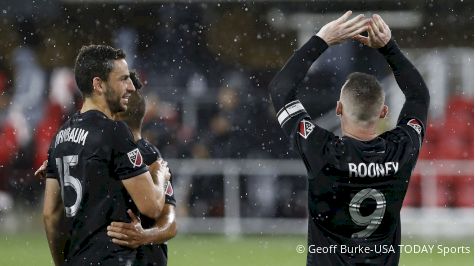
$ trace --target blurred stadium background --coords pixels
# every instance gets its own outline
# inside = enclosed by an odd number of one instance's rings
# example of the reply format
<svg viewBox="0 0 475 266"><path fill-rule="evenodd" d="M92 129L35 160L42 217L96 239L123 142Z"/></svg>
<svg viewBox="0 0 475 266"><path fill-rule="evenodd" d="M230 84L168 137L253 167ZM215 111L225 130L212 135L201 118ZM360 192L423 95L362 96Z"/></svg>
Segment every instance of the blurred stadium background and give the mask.
<svg viewBox="0 0 475 266"><path fill-rule="evenodd" d="M403 244L442 244L448 246L470 246L471 254L402 254L401 265L473 265L473 93L474 89L473 40L473 1L462 0L422 1L418 0L398 1L381 0L347 1L185 1L1 0L0 8L0 265L47 265L51 264L40 216L43 182L31 175L45 158L50 140L65 117L76 110L81 102L71 70L77 50L84 44L103 43L123 48L128 55L129 66L137 70L145 81L148 106L144 129L146 137L158 146L170 164L174 177L179 229L179 236L169 242L170 265L304 265L305 255L295 252L296 245L306 243L306 189L305 170L295 154L290 152L270 105L266 87L270 80L296 48L320 27L346 10L381 14L392 29L393 36L423 74L431 91L430 121L420 159L413 176L402 213ZM313 66L299 93L308 111L323 127L336 130L340 124L332 110L345 77L354 70L376 75L386 89L391 116L380 128L384 130L393 126L403 99L384 60L377 52L352 42L328 49L320 61Z"/></svg>

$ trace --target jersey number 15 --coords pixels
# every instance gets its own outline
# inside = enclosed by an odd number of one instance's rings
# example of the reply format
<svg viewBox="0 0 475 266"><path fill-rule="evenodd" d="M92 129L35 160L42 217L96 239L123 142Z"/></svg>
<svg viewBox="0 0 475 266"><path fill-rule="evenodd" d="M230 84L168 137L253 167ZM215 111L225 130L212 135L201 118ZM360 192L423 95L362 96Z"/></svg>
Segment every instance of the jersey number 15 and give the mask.
<svg viewBox="0 0 475 266"><path fill-rule="evenodd" d="M78 155L71 155L67 156L63 156L62 158L56 158L56 163L58 171L60 176L61 190L62 199L65 206L65 212L67 217L74 217L77 212L82 199L82 195L83 195L81 182L76 178L70 175L70 167L76 166L78 163ZM73 206L66 206L65 200L65 188L69 186L76 192L76 197Z"/></svg>

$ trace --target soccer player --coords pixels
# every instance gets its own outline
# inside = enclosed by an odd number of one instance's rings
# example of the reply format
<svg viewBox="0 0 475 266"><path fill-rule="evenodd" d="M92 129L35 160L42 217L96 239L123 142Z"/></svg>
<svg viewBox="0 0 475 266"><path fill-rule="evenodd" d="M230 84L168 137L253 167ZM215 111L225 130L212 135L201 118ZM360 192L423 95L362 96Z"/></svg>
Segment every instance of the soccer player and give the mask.
<svg viewBox="0 0 475 266"><path fill-rule="evenodd" d="M157 220L151 219L145 216L139 219L129 210L128 212L132 219L132 223L112 222L108 228L108 233L114 243L132 248L137 248L137 255L135 265L152 265L163 266L167 265L167 246L165 242L172 238L176 235L175 207L176 203L172 186L172 178L170 178L166 185L165 204L160 216ZM155 166L160 161L162 157L159 151L153 144L142 138L141 134L142 124L146 107L145 98L137 91L130 95L128 109L124 112L118 114L117 119L124 121L130 128L141 153L144 159L144 163L148 165L153 178ZM131 72L130 76L135 88L140 89L142 85L135 72Z"/></svg>
<svg viewBox="0 0 475 266"><path fill-rule="evenodd" d="M167 265L167 245L164 243L176 235L175 207L176 202L172 185L172 180L168 176L169 181L166 184L165 205L159 217L156 221L144 216L140 219L130 210L126 211L132 219L132 223L112 222L108 229L108 235L113 237L112 242L132 248L138 248L136 260L134 265ZM130 128L144 160L144 163L149 166L149 170L155 183L160 172L166 175L170 175L166 162L162 160L159 150L153 145L141 138L141 133L142 123L145 112L145 100L137 90L130 95L128 103L127 111L119 113L115 116L115 120L120 120L125 122ZM130 78L136 90L141 89L142 85L135 72L131 71ZM35 173L35 176L44 177L46 174L47 159Z"/></svg>
<svg viewBox="0 0 475 266"><path fill-rule="evenodd" d="M416 69L402 53L391 36L390 29L379 15L373 15L369 20L360 15L349 20L352 11L348 11L341 17L327 24L292 56L283 68L274 78L270 85L272 101L280 124L289 138L292 146L298 151L308 171L308 204L309 212L307 265L398 265L401 227L400 212L411 174L415 166L424 134L429 102L429 92L421 76ZM339 101L337 101L336 112L340 119L343 136L339 137L315 124L296 96L297 86L304 78L310 66L330 46L344 41L350 38L357 40L370 47L375 48L383 55L392 69L398 85L405 95L406 99L395 128L380 135L376 134L376 123L387 115L388 108L384 103L384 92L375 77L361 73L352 73L342 87ZM317 252L319 247L326 248L327 252ZM359 34L368 31L368 37Z"/></svg>
<svg viewBox="0 0 475 266"><path fill-rule="evenodd" d="M135 260L137 251L112 243L107 233L107 226L113 221L129 221L127 210L137 211L153 219L158 218L164 205L164 190L165 176L161 175L157 178L158 184L154 184L152 178L130 131L124 123L112 120L114 115L126 110L130 95L135 90L130 81L128 68L124 53L118 49L103 45L89 45L81 48L75 62L75 78L78 86L84 97L84 103L80 111L67 120L54 137L48 153L47 177L43 212L45 229L55 265L131 265ZM66 227L65 232L59 229Z"/></svg>

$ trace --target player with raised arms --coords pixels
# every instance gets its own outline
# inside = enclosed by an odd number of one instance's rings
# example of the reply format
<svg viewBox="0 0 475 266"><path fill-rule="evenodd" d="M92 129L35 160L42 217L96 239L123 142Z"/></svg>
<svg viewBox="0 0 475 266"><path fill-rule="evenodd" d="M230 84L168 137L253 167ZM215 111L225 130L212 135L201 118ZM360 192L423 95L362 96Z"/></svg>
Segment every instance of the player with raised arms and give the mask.
<svg viewBox="0 0 475 266"><path fill-rule="evenodd" d="M348 11L341 17L325 25L292 56L270 84L271 96L278 121L290 140L290 144L300 155L308 172L308 244L307 265L398 265L400 253L401 229L400 212L411 174L415 166L424 135L429 103L429 92L419 72L403 54L391 36L390 29L378 14L366 19L362 14L350 19L352 11ZM378 121L386 116L388 108L384 103L385 95L381 86L374 76L362 73L351 73L342 87L340 97L336 105L336 112L341 122L342 137L338 137L314 123L297 96L297 89L310 67L328 47L351 38L379 51L391 68L398 84L406 98L395 128L379 135L376 128ZM334 252L320 253L311 251L318 247L337 247ZM368 36L362 36L362 32L368 32Z"/></svg>

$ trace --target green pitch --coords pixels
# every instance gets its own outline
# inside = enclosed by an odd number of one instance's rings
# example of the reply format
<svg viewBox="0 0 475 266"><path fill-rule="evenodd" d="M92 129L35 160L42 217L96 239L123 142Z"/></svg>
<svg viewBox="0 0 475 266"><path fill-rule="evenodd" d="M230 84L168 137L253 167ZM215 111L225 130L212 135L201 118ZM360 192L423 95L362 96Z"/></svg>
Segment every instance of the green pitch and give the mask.
<svg viewBox="0 0 475 266"><path fill-rule="evenodd" d="M169 242L169 266L175 266L204 265L208 266L217 265L238 266L245 265L275 265L286 266L305 265L305 254L300 254L296 252L297 245L306 243L306 236L247 236L233 239L229 239L222 236L182 235ZM31 233L18 235L0 235L0 265L4 266L33 265L39 266L52 264L46 241L42 233ZM433 254L402 254L400 265L415 266L429 265L434 266L451 265L473 265L473 245L472 240L454 242L414 241L404 243L417 245L430 244L440 244L447 247L470 246L470 254L449 254L445 256L437 253L435 248Z"/></svg>

